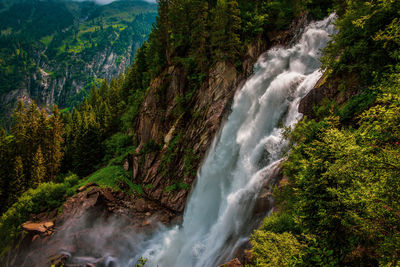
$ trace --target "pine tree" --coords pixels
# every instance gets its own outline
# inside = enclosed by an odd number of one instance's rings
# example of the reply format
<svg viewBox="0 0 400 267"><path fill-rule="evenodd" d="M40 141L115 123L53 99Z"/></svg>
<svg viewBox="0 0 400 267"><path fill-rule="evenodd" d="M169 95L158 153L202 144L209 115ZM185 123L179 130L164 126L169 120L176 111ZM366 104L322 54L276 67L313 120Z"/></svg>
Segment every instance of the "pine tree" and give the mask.
<svg viewBox="0 0 400 267"><path fill-rule="evenodd" d="M211 26L211 43L213 47L213 57L214 61L218 61L223 60L232 61L236 59L240 54L240 50L241 45L239 33L241 28L240 9L238 8L238 4L236 0L218 0L217 4L212 13L213 20Z"/></svg>
<svg viewBox="0 0 400 267"><path fill-rule="evenodd" d="M23 101L21 99L18 103L13 115L14 124L11 130L11 131L15 137L16 143L16 151L14 152L18 153L22 152L24 148L26 136L27 120L26 113L26 109Z"/></svg>
<svg viewBox="0 0 400 267"><path fill-rule="evenodd" d="M4 212L4 210L9 206L7 205L10 201L10 199L13 199L13 195L10 189L11 183L13 179L12 174L9 169L10 165L11 167L13 163L14 152L15 154L14 138L10 138L6 133L4 129L0 129L0 212Z"/></svg>
<svg viewBox="0 0 400 267"><path fill-rule="evenodd" d="M191 49L190 53L194 57L198 71L206 73L208 68L209 63L209 31L208 27L209 21L209 12L208 3L204 1L198 0L193 0L191 8L190 16L193 20L191 28Z"/></svg>
<svg viewBox="0 0 400 267"><path fill-rule="evenodd" d="M31 179L30 184L31 182L31 186L36 187L44 180L46 173L45 161L44 160L41 147L39 146L33 158L32 162Z"/></svg>
<svg viewBox="0 0 400 267"><path fill-rule="evenodd" d="M15 158L14 169L13 178L14 178L11 184L11 186L13 198L16 198L21 195L21 193L25 191L26 187L26 178L24 174L24 169L22 159L19 155ZM9 202L14 202L12 201L11 201Z"/></svg>
<svg viewBox="0 0 400 267"><path fill-rule="evenodd" d="M161 43L161 44L165 44L164 48L165 50L165 54L167 62L168 65L172 65L170 51L170 35L169 8L169 0L160 0L158 1L159 9L159 21L157 21L157 26L159 30L159 35Z"/></svg>
<svg viewBox="0 0 400 267"><path fill-rule="evenodd" d="M62 157L63 159L62 145L64 141L63 136L63 126L60 115L57 105L55 105L53 109L53 114L48 120L48 128L47 126L48 131L47 135L48 145L49 150L46 156L46 180L49 181L54 180L58 172L61 163Z"/></svg>
<svg viewBox="0 0 400 267"><path fill-rule="evenodd" d="M232 51L234 53L232 57L236 57L240 55L241 51L241 45L240 36L239 34L241 30L241 24L240 11L239 6L237 0L228 0L227 3L227 7L229 16L228 19L227 32L228 36L227 37L227 47L228 51Z"/></svg>

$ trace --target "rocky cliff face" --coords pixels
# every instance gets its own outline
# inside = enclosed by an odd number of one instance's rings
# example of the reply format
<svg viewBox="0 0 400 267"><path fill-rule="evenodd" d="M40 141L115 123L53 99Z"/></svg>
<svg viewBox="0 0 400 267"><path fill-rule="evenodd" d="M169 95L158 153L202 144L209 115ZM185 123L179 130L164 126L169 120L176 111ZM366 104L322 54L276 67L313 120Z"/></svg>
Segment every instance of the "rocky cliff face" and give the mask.
<svg viewBox="0 0 400 267"><path fill-rule="evenodd" d="M337 78L332 77L326 72L320 79L314 87L301 101L299 105L299 112L310 118L314 119L318 119L319 115L329 115L327 114L319 114L318 110L321 106L329 104L329 102L335 103L336 106L339 107L345 104L352 96L359 95L362 91L359 87L359 82L355 81L353 77L349 76ZM346 90L339 90L342 80L346 80L347 85ZM335 108L333 105L331 109Z"/></svg>
<svg viewBox="0 0 400 267"><path fill-rule="evenodd" d="M38 53L39 55L36 61L38 67L36 72L27 75L23 83L13 90L0 98L0 104L2 107L7 106L11 106L16 100L21 98L27 102L34 100L40 105L45 106L50 106L57 103L62 106L67 104L68 99L79 93L84 87L88 85L88 76L97 79L105 79L109 80L121 73L131 64L134 54L140 43L131 40L129 45L126 49L123 54L117 54L111 47L107 47L105 50L99 51L88 61L84 59L78 54L73 58L73 62L79 62L76 64L70 65L53 61L48 61L43 51ZM55 76L54 73L60 73Z"/></svg>
<svg viewBox="0 0 400 267"><path fill-rule="evenodd" d="M9 113L13 108L16 99L21 98L27 102L34 100L41 106L46 107L56 103L62 107L70 107L80 102L86 95L93 84L99 84L103 78L109 80L125 70L131 63L136 50L146 39L151 30L157 14L157 4L146 1L113 1L107 4L99 5L92 1L10 1L0 12L0 114Z"/></svg>
<svg viewBox="0 0 400 267"><path fill-rule="evenodd" d="M232 64L221 62L209 70L208 77L190 97L184 112L177 112L182 98L192 93L183 69L179 67L171 67L158 78L153 80L142 105L139 119L136 123L137 135L139 146L132 160L134 182L143 185L147 197L158 202L163 206L177 213L183 212L186 200L195 179L195 173L211 144L229 112L232 101L236 91L249 75L251 75L253 66L259 56L270 47L277 45L289 45L290 41L295 37L306 23L306 16L293 23L289 31L272 33L268 40L260 40L248 46L246 58L243 62L243 72L239 72ZM148 151L148 143L154 143L161 147L160 151Z"/></svg>

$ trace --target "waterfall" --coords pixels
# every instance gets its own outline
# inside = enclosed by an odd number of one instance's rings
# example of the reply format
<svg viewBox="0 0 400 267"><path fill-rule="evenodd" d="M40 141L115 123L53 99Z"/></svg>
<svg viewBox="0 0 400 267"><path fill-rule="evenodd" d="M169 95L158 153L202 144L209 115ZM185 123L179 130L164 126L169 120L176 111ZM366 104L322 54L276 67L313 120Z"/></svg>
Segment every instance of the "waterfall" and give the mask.
<svg viewBox="0 0 400 267"><path fill-rule="evenodd" d="M320 50L326 46L330 36L335 30L333 24L335 15L333 14L324 20L312 23L306 27L297 44L289 48L276 47L261 56L255 66L254 74L235 95L231 113L214 143L198 174L197 180L186 207L182 224L160 232L145 242L141 256L149 260L147 264L161 267L214 266L231 258L234 250L248 240L249 232L253 229L252 218L254 203L263 184L270 179L271 175L282 160L282 153L288 142L282 137L283 127L293 126L302 118L297 109L301 98L311 90L321 76L319 58L321 54ZM127 265L134 266L138 258L134 257Z"/></svg>

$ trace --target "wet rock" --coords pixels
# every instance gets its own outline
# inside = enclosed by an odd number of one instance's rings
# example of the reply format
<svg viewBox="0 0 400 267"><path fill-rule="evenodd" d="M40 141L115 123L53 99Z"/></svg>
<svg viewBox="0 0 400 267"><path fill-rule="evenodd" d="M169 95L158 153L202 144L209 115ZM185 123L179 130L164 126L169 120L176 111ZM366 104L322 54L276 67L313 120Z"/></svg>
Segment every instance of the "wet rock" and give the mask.
<svg viewBox="0 0 400 267"><path fill-rule="evenodd" d="M347 102L347 100L353 96L358 94L362 91L359 86L359 82L355 80L353 76L343 77L336 79L332 78L329 74L324 74L317 83L311 91L300 101L298 111L309 118L318 119L314 111L315 107L319 106L326 100L332 101L339 106ZM343 80L346 80L346 84L348 84L345 91L342 91L338 89Z"/></svg>
<svg viewBox="0 0 400 267"><path fill-rule="evenodd" d="M264 217L273 207L273 198L272 191L275 185L279 184L283 177L282 171L281 164L278 162L268 170L268 174L265 176L270 178L269 179L264 181L264 183L255 203L254 210L255 211L253 211L255 215L261 215L261 217Z"/></svg>
<svg viewBox="0 0 400 267"><path fill-rule="evenodd" d="M244 267L239 260L239 259L236 258L232 260L219 266L220 267Z"/></svg>
<svg viewBox="0 0 400 267"><path fill-rule="evenodd" d="M150 225L152 223L148 220L144 221L141 225L143 227Z"/></svg>
<svg viewBox="0 0 400 267"><path fill-rule="evenodd" d="M65 264L70 256L66 254L56 254L58 255L54 255L49 258L51 266L60 267L66 266L65 265Z"/></svg>
<svg viewBox="0 0 400 267"><path fill-rule="evenodd" d="M52 210L54 211L49 212L45 212L38 214L31 214L29 218L29 221L37 222L37 221L41 222L46 221L53 221L54 219L57 215L57 209Z"/></svg>
<svg viewBox="0 0 400 267"><path fill-rule="evenodd" d="M254 211L256 214L262 213L266 214L268 211L272 209L273 205L273 201L271 189L267 188L263 188L259 195L255 204Z"/></svg>

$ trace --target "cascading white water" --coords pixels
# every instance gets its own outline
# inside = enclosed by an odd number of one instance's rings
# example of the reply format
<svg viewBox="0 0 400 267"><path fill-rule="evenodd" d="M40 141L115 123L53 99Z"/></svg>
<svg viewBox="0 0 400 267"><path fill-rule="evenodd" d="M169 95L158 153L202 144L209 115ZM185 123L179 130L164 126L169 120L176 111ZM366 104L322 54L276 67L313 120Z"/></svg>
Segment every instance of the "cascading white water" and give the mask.
<svg viewBox="0 0 400 267"><path fill-rule="evenodd" d="M147 264L163 267L214 266L231 257L234 250L248 239L252 218L254 203L262 186L282 159L281 151L288 145L282 136L282 126L294 126L302 116L297 111L300 100L316 83L321 76L320 67L320 49L324 47L329 39L329 35L334 33L333 21L336 15L332 15L322 21L312 23L305 29L298 43L289 49L281 48L274 48L260 57L255 67L255 73L235 95L232 111L199 172L196 184L187 204L182 225L167 229L148 240L140 255L150 260ZM136 264L137 256L126 265Z"/></svg>

